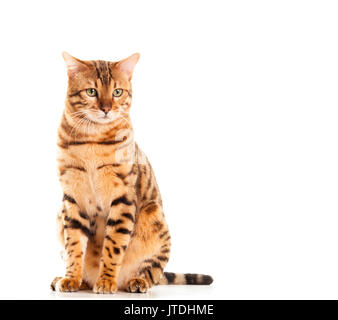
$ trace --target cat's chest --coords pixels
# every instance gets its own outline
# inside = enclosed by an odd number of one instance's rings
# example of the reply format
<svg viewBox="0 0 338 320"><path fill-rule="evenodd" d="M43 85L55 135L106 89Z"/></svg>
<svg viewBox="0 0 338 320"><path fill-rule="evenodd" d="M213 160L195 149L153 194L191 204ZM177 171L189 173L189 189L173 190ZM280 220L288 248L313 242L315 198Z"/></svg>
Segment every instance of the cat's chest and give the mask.
<svg viewBox="0 0 338 320"><path fill-rule="evenodd" d="M84 202L86 205L86 211L93 214L104 215L105 217L108 213L112 199L119 191L119 186L117 174L112 168L107 168L103 167L99 162L88 162L86 165L86 188L86 192L83 193L82 197L87 198Z"/></svg>
<svg viewBox="0 0 338 320"><path fill-rule="evenodd" d="M108 146L89 146L88 145L75 147L69 150L64 158L64 162L60 162L60 172L66 173L60 177L65 193L73 195L75 199L78 199L81 209L86 211L90 215L98 214L106 216L109 212L111 201L116 197L126 192L127 185L133 185L128 183L130 178L124 181L123 177L128 176L134 166L131 164L119 164L114 157L115 153L112 147Z"/></svg>

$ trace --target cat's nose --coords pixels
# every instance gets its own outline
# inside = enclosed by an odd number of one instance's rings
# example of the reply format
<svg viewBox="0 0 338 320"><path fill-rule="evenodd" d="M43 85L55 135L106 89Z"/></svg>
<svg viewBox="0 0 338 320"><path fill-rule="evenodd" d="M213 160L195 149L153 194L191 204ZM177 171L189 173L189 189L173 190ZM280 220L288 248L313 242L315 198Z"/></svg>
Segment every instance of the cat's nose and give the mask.
<svg viewBox="0 0 338 320"><path fill-rule="evenodd" d="M112 106L108 105L104 105L99 108L106 114L112 109Z"/></svg>

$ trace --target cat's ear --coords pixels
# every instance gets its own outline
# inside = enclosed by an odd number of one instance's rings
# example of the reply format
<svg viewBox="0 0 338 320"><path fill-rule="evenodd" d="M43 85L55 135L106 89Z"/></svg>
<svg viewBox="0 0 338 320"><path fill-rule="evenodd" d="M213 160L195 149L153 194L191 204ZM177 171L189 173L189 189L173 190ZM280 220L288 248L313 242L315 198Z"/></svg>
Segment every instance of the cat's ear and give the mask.
<svg viewBox="0 0 338 320"><path fill-rule="evenodd" d="M63 52L62 55L66 63L68 74L70 77L75 75L76 73L86 71L88 68L85 63L85 62L78 59L72 56L66 52Z"/></svg>
<svg viewBox="0 0 338 320"><path fill-rule="evenodd" d="M140 57L140 55L139 53L135 53L129 57L120 61L116 64L116 68L118 68L121 72L126 74L129 80L131 80L134 68L138 61Z"/></svg>

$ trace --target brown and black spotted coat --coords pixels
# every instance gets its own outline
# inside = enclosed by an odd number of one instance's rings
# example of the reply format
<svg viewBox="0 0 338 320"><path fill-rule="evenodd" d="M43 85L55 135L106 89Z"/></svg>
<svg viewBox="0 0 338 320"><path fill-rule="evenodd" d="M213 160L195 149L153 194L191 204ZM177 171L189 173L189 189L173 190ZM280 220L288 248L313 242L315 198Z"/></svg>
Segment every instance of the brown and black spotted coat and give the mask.
<svg viewBox="0 0 338 320"><path fill-rule="evenodd" d="M132 292L145 292L155 284L207 284L212 281L210 277L205 275L164 273L163 269L168 261L170 252L170 236L163 212L161 197L151 165L146 157L134 141L129 115L132 95L131 80L132 71L138 59L137 54L119 62L89 61L81 61L65 53L64 57L68 67L69 83L65 107L58 133L58 170L63 193L62 208L58 216L58 228L66 262L65 277L56 277L52 283L52 288L60 291L76 291L82 288L89 288L98 293L115 293L119 288ZM102 123L92 119L108 111L117 116L111 121ZM87 88L95 88L98 94L93 98L86 94ZM114 97L112 93L116 88L123 89L123 94L119 97Z"/></svg>

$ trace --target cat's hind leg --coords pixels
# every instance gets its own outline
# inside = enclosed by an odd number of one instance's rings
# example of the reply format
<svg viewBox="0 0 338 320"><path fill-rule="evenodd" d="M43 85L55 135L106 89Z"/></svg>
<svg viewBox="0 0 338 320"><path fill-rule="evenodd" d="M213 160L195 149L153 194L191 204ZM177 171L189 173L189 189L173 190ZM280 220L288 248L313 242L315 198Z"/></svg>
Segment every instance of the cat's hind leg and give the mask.
<svg viewBox="0 0 338 320"><path fill-rule="evenodd" d="M150 259L146 259L141 265L138 271L136 276L131 278L128 282L126 286L126 291L133 293L143 293L147 292L149 288L150 288L154 285L158 284L163 275L163 267L164 269L163 263L160 262L157 255L154 255L154 257Z"/></svg>
<svg viewBox="0 0 338 320"><path fill-rule="evenodd" d="M152 201L145 205L138 214L134 238L127 251L128 258L131 260L133 258L140 262L134 275L127 282L125 288L128 291L134 293L144 293L154 285L158 284L163 274L163 270L169 259L170 251L170 237L168 228L165 221L161 205Z"/></svg>

